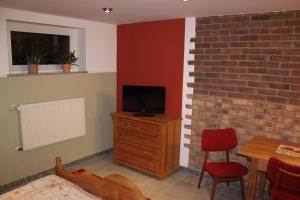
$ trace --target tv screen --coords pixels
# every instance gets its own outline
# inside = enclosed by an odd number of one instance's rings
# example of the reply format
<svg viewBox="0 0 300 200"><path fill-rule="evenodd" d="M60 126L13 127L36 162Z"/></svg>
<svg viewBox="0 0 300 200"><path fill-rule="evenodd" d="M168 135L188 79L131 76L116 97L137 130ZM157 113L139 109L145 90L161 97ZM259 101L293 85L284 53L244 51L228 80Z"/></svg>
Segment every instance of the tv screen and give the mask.
<svg viewBox="0 0 300 200"><path fill-rule="evenodd" d="M142 86L124 85L123 88L123 111L127 112L148 113L164 113L165 111L165 87L155 86Z"/></svg>
<svg viewBox="0 0 300 200"><path fill-rule="evenodd" d="M46 54L46 59L42 64L57 64L56 60L58 56L63 54L69 52L70 48L70 37L65 35L44 34L38 33L11 31L11 40L12 62L13 65L26 65L25 59L27 54L32 52L36 53Z"/></svg>

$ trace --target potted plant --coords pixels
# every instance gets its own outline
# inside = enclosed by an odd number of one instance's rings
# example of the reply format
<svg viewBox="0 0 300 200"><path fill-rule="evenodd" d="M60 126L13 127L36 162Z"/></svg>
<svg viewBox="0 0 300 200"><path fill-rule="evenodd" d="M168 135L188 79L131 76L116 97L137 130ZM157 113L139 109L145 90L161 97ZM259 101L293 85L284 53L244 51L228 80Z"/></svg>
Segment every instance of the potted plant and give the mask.
<svg viewBox="0 0 300 200"><path fill-rule="evenodd" d="M62 69L64 73L66 73L70 72L71 66L74 65L79 66L76 63L78 59L79 58L75 56L75 49L74 51L70 51L58 57L58 64L60 64Z"/></svg>
<svg viewBox="0 0 300 200"><path fill-rule="evenodd" d="M28 74L38 74L38 65L43 62L44 62L46 55L47 54L42 54L38 52L31 52L26 55L25 60L28 66Z"/></svg>

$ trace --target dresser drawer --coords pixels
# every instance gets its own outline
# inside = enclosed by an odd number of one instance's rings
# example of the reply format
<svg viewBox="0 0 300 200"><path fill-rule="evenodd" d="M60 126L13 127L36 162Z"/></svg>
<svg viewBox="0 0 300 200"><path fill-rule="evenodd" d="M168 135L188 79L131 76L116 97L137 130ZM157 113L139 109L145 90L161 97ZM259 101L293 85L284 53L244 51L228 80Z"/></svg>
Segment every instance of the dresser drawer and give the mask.
<svg viewBox="0 0 300 200"><path fill-rule="evenodd" d="M117 150L115 157L116 161L120 161L135 167L140 169L156 173L159 171L159 165L157 161L150 160L143 157L141 157L135 156L126 152L120 151Z"/></svg>
<svg viewBox="0 0 300 200"><path fill-rule="evenodd" d="M161 126L147 123L142 123L138 121L123 118L119 118L117 122L117 127L122 128L128 129L131 130L138 132L140 132L146 135L149 135L154 137L158 137L160 134L160 127Z"/></svg>
<svg viewBox="0 0 300 200"><path fill-rule="evenodd" d="M159 157L159 154L157 150L151 150L135 146L135 145L128 143L126 143L122 141L123 142L117 142L116 146L116 151L119 152L123 152L129 155L136 156L134 157L139 157L145 159L156 161L158 161Z"/></svg>
<svg viewBox="0 0 300 200"><path fill-rule="evenodd" d="M160 138L158 137L149 136L149 135L139 132L134 131L127 129L121 128L117 128L116 137L117 137L116 139L120 141L125 141L135 143L152 148L159 148L160 142Z"/></svg>

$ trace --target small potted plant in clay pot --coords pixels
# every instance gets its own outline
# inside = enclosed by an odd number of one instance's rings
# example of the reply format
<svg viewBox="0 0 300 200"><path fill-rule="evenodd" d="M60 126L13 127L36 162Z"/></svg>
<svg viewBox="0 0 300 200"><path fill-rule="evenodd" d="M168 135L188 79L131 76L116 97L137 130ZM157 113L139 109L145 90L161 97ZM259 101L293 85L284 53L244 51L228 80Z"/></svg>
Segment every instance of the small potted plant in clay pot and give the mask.
<svg viewBox="0 0 300 200"><path fill-rule="evenodd" d="M25 60L28 66L28 74L35 75L33 74L38 74L38 65L42 63L43 62L44 62L46 56L47 55L36 52L32 52L27 54Z"/></svg>
<svg viewBox="0 0 300 200"><path fill-rule="evenodd" d="M74 51L68 52L60 56L59 56L58 60L58 64L60 64L62 69L64 73L66 73L70 72L71 67L72 65L76 65L77 67L76 61L77 63L78 57L75 56L75 49Z"/></svg>

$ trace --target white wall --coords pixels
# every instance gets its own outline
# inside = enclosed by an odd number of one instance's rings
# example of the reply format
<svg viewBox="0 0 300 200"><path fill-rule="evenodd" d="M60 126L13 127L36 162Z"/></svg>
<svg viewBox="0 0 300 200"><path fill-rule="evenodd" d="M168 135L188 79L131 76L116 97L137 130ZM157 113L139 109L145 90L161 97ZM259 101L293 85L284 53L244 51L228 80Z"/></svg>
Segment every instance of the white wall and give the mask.
<svg viewBox="0 0 300 200"><path fill-rule="evenodd" d="M85 67L88 72L116 72L116 25L108 24L97 22L78 19L38 13L17 10L13 9L9 9L0 7L0 77L6 76L9 72L9 61L7 33L7 20L11 20L28 22L45 24L49 25L64 26L69 27L80 28L85 30L85 39L86 67Z"/></svg>
<svg viewBox="0 0 300 200"><path fill-rule="evenodd" d="M194 43L191 43L190 40L193 37L195 37L195 21L196 21L195 17L189 17L185 19L185 36L184 53L184 57L183 84L182 106L182 116L183 122L182 120L181 137L180 158L180 165L186 167L188 167L189 157L189 149L185 147L184 148L184 144L189 144L190 140L184 137L185 134L190 135L191 133L190 129L186 129L185 130L184 125L189 125L191 124L191 120L186 119L185 115L191 115L191 109L186 109L186 104L191 104L191 100L187 98L187 94L192 94L193 92L192 88L188 88L187 85L188 82L194 82L194 78L193 78L189 76L189 72L194 71L193 66L188 65L188 61L194 59L193 55L189 54L189 50L195 48Z"/></svg>

